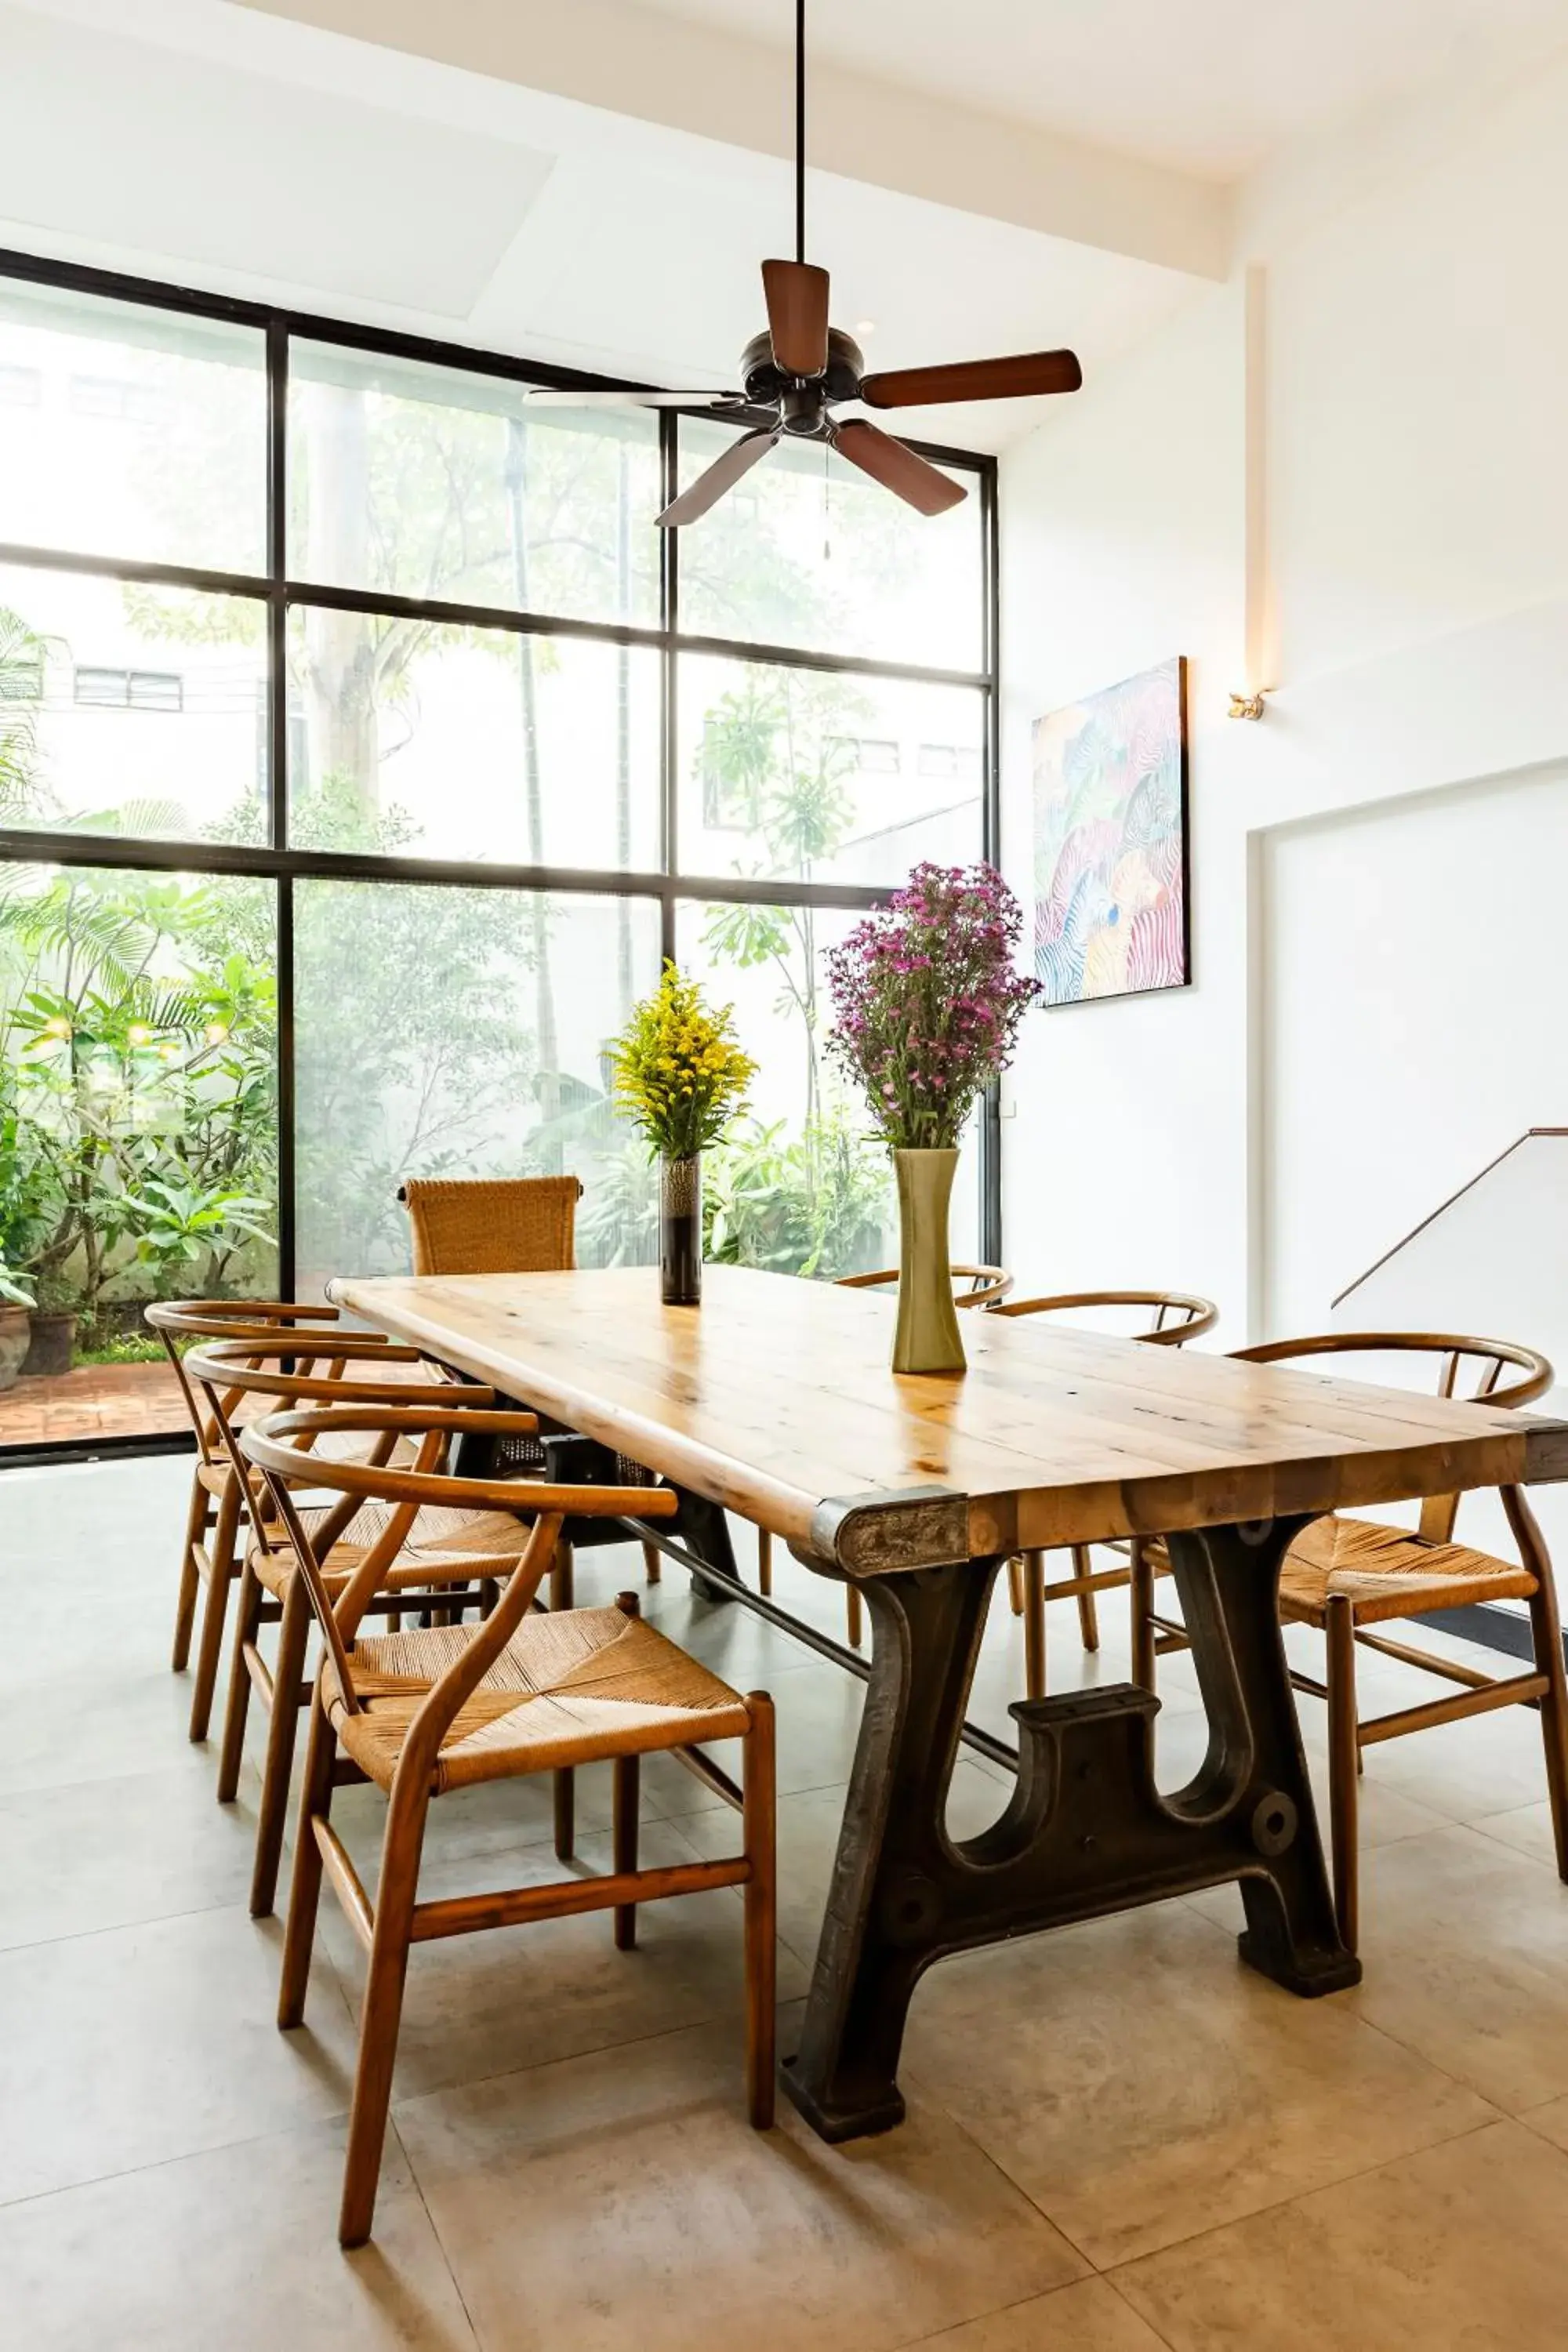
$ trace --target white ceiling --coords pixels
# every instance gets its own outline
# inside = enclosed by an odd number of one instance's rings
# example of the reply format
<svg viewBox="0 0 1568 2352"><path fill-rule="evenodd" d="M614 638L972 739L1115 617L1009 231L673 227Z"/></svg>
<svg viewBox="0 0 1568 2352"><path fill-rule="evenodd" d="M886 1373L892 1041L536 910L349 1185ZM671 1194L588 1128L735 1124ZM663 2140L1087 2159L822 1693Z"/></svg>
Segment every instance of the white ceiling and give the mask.
<svg viewBox="0 0 1568 2352"><path fill-rule="evenodd" d="M215 0L140 0L133 39L117 0L0 0L0 73L11 128L0 144L0 242L655 383L731 383L740 349L764 324L758 263L787 248L794 217L788 170L778 159L289 24L266 24ZM845 178L817 173L811 185L813 248L833 266L835 321L861 334L872 365L892 367L1070 343L1091 376L1190 297L1194 282L1180 272ZM906 414L904 430L967 447L996 447L1033 426L1048 404L1030 401Z"/></svg>
<svg viewBox="0 0 1568 2352"><path fill-rule="evenodd" d="M1287 143L1400 92L1510 61L1521 74L1568 39L1565 0L807 0L809 52L885 82L920 89L1205 176L1230 179L1255 167ZM630 0L648 12L702 23L786 47L793 41L793 0Z"/></svg>
<svg viewBox="0 0 1568 2352"><path fill-rule="evenodd" d="M791 0L486 0L425 15L353 0L0 0L0 242L655 383L721 385L763 319L757 262L790 247L793 195L781 144L738 120L721 68L786 121ZM1393 91L1471 71L1490 81L1568 38L1568 0L811 0L816 53L838 74L837 170L811 173L811 251L833 270L835 322L860 334L879 369L1070 344L1088 382L1190 299L1200 281L1104 230L1105 205L1170 210L1203 174L1226 174ZM955 166L940 186L910 178L883 144L873 159L870 74L948 98ZM629 26L679 95L705 41L715 85L697 127L629 89L616 101L564 77L563 42L610 57L636 50ZM1030 429L1050 406L1037 401L906 413L913 435L994 449ZM975 185L1005 116L1038 128L1011 159L1029 188L1057 172L1045 226ZM1098 181L1099 226L1050 234L1074 216L1068 180ZM502 46L464 48L446 33L489 24ZM904 126L918 146L933 121L926 95ZM353 36L395 19L405 42ZM1053 158L1039 142L1064 134L1072 144Z"/></svg>

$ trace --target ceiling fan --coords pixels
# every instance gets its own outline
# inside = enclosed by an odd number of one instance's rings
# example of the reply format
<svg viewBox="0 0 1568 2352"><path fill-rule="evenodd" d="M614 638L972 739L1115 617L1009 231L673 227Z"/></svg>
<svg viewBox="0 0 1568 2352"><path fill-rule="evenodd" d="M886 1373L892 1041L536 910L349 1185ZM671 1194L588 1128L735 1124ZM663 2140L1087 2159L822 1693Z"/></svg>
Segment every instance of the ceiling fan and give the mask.
<svg viewBox="0 0 1568 2352"><path fill-rule="evenodd" d="M526 394L531 405L632 404L705 409L709 415L750 427L656 518L660 528L675 528L699 520L784 437L827 443L850 463L924 515L933 516L962 501L966 490L904 442L862 418L841 419L833 412L851 402L879 409L1072 392L1081 386L1081 370L1074 352L1064 350L937 366L867 373L862 352L853 338L829 325L829 274L805 260L805 0L795 0L795 259L766 259L761 266L769 328L748 342L741 357L742 391L605 392L535 389Z"/></svg>

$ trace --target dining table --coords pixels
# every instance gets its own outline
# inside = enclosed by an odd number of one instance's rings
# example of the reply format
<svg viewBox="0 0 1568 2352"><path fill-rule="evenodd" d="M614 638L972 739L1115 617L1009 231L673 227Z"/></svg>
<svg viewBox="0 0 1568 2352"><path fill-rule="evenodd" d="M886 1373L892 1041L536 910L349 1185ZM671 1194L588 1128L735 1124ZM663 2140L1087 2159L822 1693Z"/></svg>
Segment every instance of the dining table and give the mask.
<svg viewBox="0 0 1568 2352"><path fill-rule="evenodd" d="M330 1291L341 1307L538 1412L578 1476L614 1477L618 1455L679 1491L676 1518L633 1525L726 1594L788 1621L738 1575L727 1514L768 1531L813 1573L859 1587L872 1630L867 1692L799 2045L784 2070L788 2095L822 2137L836 2142L895 2126L905 2112L897 2077L907 2012L918 1979L933 1961L994 1942L1237 1881L1246 1912L1241 1960L1299 1996L1353 1986L1361 1969L1338 1931L1278 1612L1279 1569L1303 1528L1328 1511L1568 1477L1568 1423L1318 1372L1140 1344L1047 1320L966 1315L962 1374L896 1375L889 1367L893 1301L870 1291L724 1265L707 1266L700 1305L663 1306L657 1270L642 1267L482 1276L339 1278ZM965 1720L996 1570L1019 1551L1158 1536L1168 1552L1208 1727L1206 1755L1186 1787L1163 1791L1154 1774L1155 1693L1131 1684L1102 1684L1012 1704L1016 1752ZM946 1824L948 1787L964 1739L1008 1758L1016 1777L988 1829L960 1838Z"/></svg>

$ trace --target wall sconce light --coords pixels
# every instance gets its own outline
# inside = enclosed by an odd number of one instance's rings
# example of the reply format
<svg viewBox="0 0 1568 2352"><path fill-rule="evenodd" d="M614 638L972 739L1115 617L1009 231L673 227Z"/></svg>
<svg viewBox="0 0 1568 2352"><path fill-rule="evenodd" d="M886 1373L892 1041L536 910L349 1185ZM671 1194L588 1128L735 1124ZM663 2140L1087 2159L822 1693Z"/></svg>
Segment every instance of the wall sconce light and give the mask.
<svg viewBox="0 0 1568 2352"><path fill-rule="evenodd" d="M1228 717L1233 719L1260 720L1265 714L1265 690L1259 690L1248 695L1232 691L1229 698Z"/></svg>

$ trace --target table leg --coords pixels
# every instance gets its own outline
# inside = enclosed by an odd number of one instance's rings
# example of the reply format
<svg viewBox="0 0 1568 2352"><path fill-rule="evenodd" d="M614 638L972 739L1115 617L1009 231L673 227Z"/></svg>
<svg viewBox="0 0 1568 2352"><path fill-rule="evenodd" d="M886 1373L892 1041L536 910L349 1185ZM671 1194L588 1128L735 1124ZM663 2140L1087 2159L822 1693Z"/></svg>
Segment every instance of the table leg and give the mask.
<svg viewBox="0 0 1568 2352"><path fill-rule="evenodd" d="M977 1838L952 1841L944 1823L948 1787L998 1559L896 1571L863 1580L875 1640L867 1703L800 2047L784 2072L789 2095L823 2137L839 2141L896 2126L905 2111L896 2075L909 2000L924 1969L947 1954L1239 1879L1247 1916L1242 1958L1298 1993L1315 1995L1358 1982L1360 1965L1340 1944L1279 1631L1277 1598L1279 1566L1303 1519L1173 1536L1169 1546L1211 1727L1207 1757L1192 1784L1166 1797L1154 1788L1152 1735L1158 1698L1128 1684L1015 1703L1021 1757L1015 1793L998 1820Z"/></svg>

